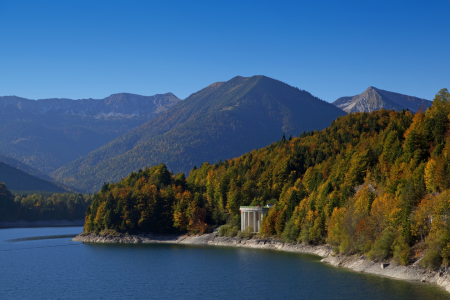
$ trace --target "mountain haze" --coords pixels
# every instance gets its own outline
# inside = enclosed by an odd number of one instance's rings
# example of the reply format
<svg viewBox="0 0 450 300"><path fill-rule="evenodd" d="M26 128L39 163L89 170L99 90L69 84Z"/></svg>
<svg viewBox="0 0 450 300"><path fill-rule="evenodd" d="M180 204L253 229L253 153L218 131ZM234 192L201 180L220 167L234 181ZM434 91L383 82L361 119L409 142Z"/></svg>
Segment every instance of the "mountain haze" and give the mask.
<svg viewBox="0 0 450 300"><path fill-rule="evenodd" d="M152 96L143 96L125 93L111 95L101 100L89 99L76 100L64 99L53 99L31 100L14 96L8 96L0 97L0 153L11 157L47 174L68 163L85 155L126 132L142 124L180 101L177 97L170 93Z"/></svg>
<svg viewBox="0 0 450 300"><path fill-rule="evenodd" d="M61 98L42 99L38 100L32 100L14 96L4 96L0 97L0 124L4 124L9 121L24 120L39 120L43 118L57 118L61 116L71 116L94 117L98 119L118 118L121 117L131 118L141 116L153 115L165 110L169 107L180 101L176 96L171 93L161 94L150 96L144 96L127 93L113 94L103 99L84 99L76 100Z"/></svg>
<svg viewBox="0 0 450 300"><path fill-rule="evenodd" d="M385 109L399 111L408 109L411 111L416 112L421 109L425 110L432 105L432 101L424 99L391 92L375 88L376 87L370 87L361 94L351 97L342 97L333 102L334 105L348 113L357 112L370 112L384 108Z"/></svg>
<svg viewBox="0 0 450 300"><path fill-rule="evenodd" d="M33 168L15 159L2 155L0 155L0 162L2 162L6 164L19 170L29 174L40 179L46 180L48 181L52 181L53 179L49 176L40 171Z"/></svg>
<svg viewBox="0 0 450 300"><path fill-rule="evenodd" d="M60 192L67 192L67 190L61 187L56 184L33 176L22 171L18 169L8 165L3 162L0 162L0 182L4 182L9 190L32 191Z"/></svg>
<svg viewBox="0 0 450 300"><path fill-rule="evenodd" d="M264 76L242 77L238 76L226 82L215 83L193 94L179 104L142 125L119 137L113 141L90 153L87 157L74 161L51 174L54 178L68 185L91 191L97 191L105 181L117 181L131 172L149 166L164 163L174 172L188 172L195 165L200 165L203 161L213 162L237 156L256 148L260 148L280 139L284 135L298 135L305 131L320 130L330 125L333 120L346 113L332 105L313 96L309 93L290 86L281 82Z"/></svg>

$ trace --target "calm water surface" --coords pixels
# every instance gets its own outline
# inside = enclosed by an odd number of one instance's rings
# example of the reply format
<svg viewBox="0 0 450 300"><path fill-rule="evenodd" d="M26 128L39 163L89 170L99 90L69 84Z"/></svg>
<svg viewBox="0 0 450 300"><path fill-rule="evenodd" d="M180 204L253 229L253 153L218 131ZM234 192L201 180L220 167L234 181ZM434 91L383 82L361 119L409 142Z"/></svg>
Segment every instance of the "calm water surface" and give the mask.
<svg viewBox="0 0 450 300"><path fill-rule="evenodd" d="M0 299L382 299L426 299L437 300L450 298L448 294L436 287L424 284L406 282L357 273L338 268L331 267L319 262L320 258L311 255L288 253L266 250L203 246L161 245L106 245L72 242L70 236L82 231L81 226L60 228L7 229L0 229Z"/></svg>

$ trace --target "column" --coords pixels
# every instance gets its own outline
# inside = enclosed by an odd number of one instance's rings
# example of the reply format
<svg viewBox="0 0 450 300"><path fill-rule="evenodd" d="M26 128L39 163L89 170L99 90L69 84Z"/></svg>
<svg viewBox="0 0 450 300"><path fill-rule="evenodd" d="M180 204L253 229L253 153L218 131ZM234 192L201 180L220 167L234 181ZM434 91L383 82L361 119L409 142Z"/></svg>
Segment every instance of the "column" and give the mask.
<svg viewBox="0 0 450 300"><path fill-rule="evenodd" d="M240 213L241 221L241 231L243 231L243 223L244 225L243 220L243 212L242 209Z"/></svg>
<svg viewBox="0 0 450 300"><path fill-rule="evenodd" d="M261 223L261 213L259 210L257 213L257 230L255 231L259 232L260 227Z"/></svg>
<svg viewBox="0 0 450 300"><path fill-rule="evenodd" d="M247 226L246 230L247 230L251 223L250 222L251 217L249 212L247 211L246 219L247 221Z"/></svg>
<svg viewBox="0 0 450 300"><path fill-rule="evenodd" d="M253 227L253 231L256 232L256 211L253 211L253 222L254 226Z"/></svg>
<svg viewBox="0 0 450 300"><path fill-rule="evenodd" d="M247 230L248 226L248 211L245 212L245 217L244 230Z"/></svg>

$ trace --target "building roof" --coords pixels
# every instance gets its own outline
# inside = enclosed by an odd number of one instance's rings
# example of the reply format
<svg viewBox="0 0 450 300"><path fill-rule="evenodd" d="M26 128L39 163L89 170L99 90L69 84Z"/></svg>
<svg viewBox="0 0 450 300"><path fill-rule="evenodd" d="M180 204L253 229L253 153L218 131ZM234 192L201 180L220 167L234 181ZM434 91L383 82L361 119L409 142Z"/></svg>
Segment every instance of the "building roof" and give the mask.
<svg viewBox="0 0 450 300"><path fill-rule="evenodd" d="M259 208L270 208L274 205L270 204L269 205L261 206L240 206L240 208L256 208L254 209Z"/></svg>

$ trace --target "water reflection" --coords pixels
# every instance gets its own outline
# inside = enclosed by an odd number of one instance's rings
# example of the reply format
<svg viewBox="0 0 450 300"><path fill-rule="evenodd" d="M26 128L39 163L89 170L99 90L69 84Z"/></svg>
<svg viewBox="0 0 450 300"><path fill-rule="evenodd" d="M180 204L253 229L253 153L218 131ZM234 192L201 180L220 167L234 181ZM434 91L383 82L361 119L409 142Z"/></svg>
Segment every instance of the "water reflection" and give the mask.
<svg viewBox="0 0 450 300"><path fill-rule="evenodd" d="M77 236L77 234L64 234L62 235L57 235L39 236L34 236L30 237L18 238L14 239L6 240L6 242L19 242L26 241L43 240L54 239L69 238L73 238Z"/></svg>

